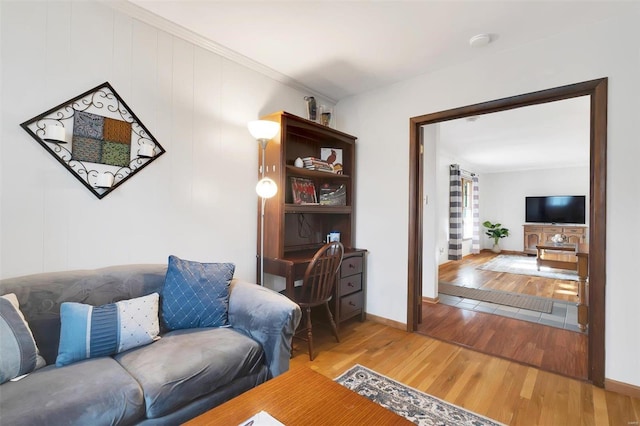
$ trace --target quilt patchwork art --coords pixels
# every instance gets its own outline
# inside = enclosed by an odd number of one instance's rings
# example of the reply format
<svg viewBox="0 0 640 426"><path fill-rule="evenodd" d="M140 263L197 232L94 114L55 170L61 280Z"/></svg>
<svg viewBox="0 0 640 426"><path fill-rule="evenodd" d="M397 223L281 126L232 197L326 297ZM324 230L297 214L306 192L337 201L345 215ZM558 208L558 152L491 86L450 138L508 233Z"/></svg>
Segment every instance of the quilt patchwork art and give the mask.
<svg viewBox="0 0 640 426"><path fill-rule="evenodd" d="M88 162L124 167L129 165L131 153L131 140L132 128L131 123L82 111L76 111L73 120L72 159L77 161Z"/></svg>

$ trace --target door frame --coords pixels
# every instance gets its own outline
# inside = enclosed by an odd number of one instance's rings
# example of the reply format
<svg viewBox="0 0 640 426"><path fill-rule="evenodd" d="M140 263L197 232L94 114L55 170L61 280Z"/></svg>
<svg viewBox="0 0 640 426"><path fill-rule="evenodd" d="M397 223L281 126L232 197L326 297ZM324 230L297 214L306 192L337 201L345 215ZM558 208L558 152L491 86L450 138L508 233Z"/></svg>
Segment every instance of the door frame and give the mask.
<svg viewBox="0 0 640 426"><path fill-rule="evenodd" d="M590 180L589 235L590 259L589 263L588 362L588 378L595 386L604 387L605 349L606 228L607 117L607 109L608 77L593 80L442 111L410 118L410 145L409 220L407 330L411 332L416 331L421 319L422 290L423 198L423 155L424 151L421 126L472 116L487 114L511 109L584 96L590 96Z"/></svg>

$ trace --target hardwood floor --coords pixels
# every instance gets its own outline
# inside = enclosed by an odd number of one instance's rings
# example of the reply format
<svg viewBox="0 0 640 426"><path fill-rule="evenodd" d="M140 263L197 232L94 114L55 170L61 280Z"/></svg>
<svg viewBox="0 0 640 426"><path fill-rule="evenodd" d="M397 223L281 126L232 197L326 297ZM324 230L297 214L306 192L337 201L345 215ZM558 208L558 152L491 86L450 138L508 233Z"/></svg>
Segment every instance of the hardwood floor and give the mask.
<svg viewBox="0 0 640 426"><path fill-rule="evenodd" d="M584 380L588 378L587 361L587 336L583 334L506 317L468 310L441 304L425 304L423 306L423 321L418 327L418 332L437 339L453 343L488 354L519 362L563 375Z"/></svg>
<svg viewBox="0 0 640 426"><path fill-rule="evenodd" d="M314 327L316 358L311 362L306 351L306 343L296 341L292 367L305 365L332 379L357 363L436 397L509 425L624 425L637 425L640 420L640 399L625 396L598 388L590 384L496 357L414 333L410 333L370 321L361 323L354 319L343 324L341 328L341 343L337 343L329 330L321 325Z"/></svg>
<svg viewBox="0 0 640 426"><path fill-rule="evenodd" d="M440 266L438 275L440 281L476 288L500 290L525 294L534 296L550 298L573 302L577 302L578 285L576 281L551 279L532 276L511 274L480 270L475 269L480 265L489 261L497 255L490 251L483 251L479 254L466 256L460 261L452 261Z"/></svg>
<svg viewBox="0 0 640 426"><path fill-rule="evenodd" d="M588 340L587 335L557 328L490 314L462 309L441 304L431 304L423 303L422 323L417 328L419 333L441 340L453 343L488 354L533 366L541 369L579 379L586 380L588 376L587 348ZM477 288L495 289L571 301L575 301L576 282L478 270L477 266L495 257L494 253L484 251L477 255L466 256L463 260L442 265L439 269L439 280Z"/></svg>

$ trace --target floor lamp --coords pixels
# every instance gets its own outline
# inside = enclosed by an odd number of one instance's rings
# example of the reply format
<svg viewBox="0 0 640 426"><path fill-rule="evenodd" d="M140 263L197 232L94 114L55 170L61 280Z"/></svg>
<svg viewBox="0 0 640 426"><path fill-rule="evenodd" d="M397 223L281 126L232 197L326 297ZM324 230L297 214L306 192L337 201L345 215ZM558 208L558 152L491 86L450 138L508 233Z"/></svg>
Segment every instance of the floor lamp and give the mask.
<svg viewBox="0 0 640 426"><path fill-rule="evenodd" d="M266 148L268 143L278 132L280 127L278 123L264 120L256 120L248 123L248 127L250 134L261 144L261 161L260 172L261 178L256 187L256 192L261 198L260 225L260 285L264 286L264 234L265 208L266 200L273 197L277 192L277 185L275 181L265 176L266 169L265 164Z"/></svg>

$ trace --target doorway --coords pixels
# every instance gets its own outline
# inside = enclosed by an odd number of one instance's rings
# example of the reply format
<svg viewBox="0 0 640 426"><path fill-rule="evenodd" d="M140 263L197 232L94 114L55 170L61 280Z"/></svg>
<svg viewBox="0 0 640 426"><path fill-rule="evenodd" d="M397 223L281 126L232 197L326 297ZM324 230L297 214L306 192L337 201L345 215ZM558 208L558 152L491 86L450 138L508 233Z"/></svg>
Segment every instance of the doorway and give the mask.
<svg viewBox="0 0 640 426"><path fill-rule="evenodd" d="M590 96L590 177L589 234L590 256L589 268L588 357L588 379L598 386L603 387L604 383L605 264L606 220L606 137L607 115L607 78L599 79L458 108L410 118L410 167L408 288L407 327L409 331L415 331L422 317L423 203L423 149L421 135L421 127L427 125L460 118L475 116L527 106L584 96Z"/></svg>

